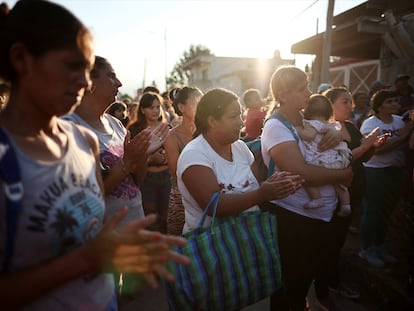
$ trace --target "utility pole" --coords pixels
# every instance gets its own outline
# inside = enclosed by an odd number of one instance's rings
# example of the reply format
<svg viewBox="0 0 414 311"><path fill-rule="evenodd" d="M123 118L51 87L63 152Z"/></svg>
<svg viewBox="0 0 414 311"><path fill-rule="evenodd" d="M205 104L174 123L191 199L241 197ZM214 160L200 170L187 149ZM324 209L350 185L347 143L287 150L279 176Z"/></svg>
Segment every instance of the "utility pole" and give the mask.
<svg viewBox="0 0 414 311"><path fill-rule="evenodd" d="M167 66L167 29L164 29L164 70L165 70L164 74L165 86L165 90L167 90L167 69L168 71Z"/></svg>
<svg viewBox="0 0 414 311"><path fill-rule="evenodd" d="M145 57L144 62L143 75L142 84L142 88L145 88L146 84L146 70L147 64L147 60Z"/></svg>
<svg viewBox="0 0 414 311"><path fill-rule="evenodd" d="M320 83L326 83L330 82L329 79L329 66L331 53L332 39L332 34L333 16L335 0L329 0L326 22L326 30L324 36L322 55L322 62L321 79Z"/></svg>

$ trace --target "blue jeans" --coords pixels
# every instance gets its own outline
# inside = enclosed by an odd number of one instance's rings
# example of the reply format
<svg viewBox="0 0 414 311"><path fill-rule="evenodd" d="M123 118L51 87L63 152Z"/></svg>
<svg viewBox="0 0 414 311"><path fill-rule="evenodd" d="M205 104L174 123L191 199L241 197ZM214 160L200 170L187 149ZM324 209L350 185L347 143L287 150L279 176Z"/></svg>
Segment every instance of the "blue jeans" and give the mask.
<svg viewBox="0 0 414 311"><path fill-rule="evenodd" d="M362 247L365 249L375 246L380 246L384 244L386 235L390 221L391 214L395 206L397 205L400 198L400 192L402 184L403 169L399 167L373 168L365 167L365 169L367 180L367 189L363 201L363 213L361 221L361 229Z"/></svg>

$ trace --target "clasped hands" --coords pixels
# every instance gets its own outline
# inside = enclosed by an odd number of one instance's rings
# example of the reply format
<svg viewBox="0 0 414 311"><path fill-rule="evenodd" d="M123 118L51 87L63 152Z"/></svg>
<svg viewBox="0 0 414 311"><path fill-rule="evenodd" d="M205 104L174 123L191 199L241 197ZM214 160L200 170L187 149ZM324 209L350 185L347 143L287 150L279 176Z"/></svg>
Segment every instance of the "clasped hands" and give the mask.
<svg viewBox="0 0 414 311"><path fill-rule="evenodd" d="M304 182L303 178L299 175L295 174L285 171L275 172L260 185L264 198L268 201L279 199L286 197L292 194L300 188Z"/></svg>
<svg viewBox="0 0 414 311"><path fill-rule="evenodd" d="M131 139L130 133L127 132L124 142L124 153L123 158L125 165L129 171L135 172L134 167L144 163L146 164L147 156L153 153L160 148L163 144L167 136L169 128L167 123L161 123L158 127L153 130L149 128L144 129Z"/></svg>
<svg viewBox="0 0 414 311"><path fill-rule="evenodd" d="M145 230L149 226L154 223L156 219L156 215L150 215L138 220L132 221L120 228L115 227L125 216L127 212L127 208L123 208L117 215L106 221L101 231L91 240L83 246L85 250L85 259L90 263L92 271L100 271L126 273L139 273L144 275L148 284L154 288L158 286L157 277L163 278L170 282L174 280L174 276L166 269L165 264L168 260L181 264L189 264L189 259L171 250L170 246L183 246L187 243L184 237L165 235L158 232Z"/></svg>

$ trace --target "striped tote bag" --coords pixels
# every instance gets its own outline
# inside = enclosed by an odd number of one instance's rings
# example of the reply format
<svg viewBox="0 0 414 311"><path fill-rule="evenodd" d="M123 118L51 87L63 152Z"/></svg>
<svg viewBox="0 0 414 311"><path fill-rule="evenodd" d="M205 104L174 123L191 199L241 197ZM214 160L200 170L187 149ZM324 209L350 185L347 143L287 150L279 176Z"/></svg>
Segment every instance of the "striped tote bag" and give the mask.
<svg viewBox="0 0 414 311"><path fill-rule="evenodd" d="M175 247L173 250L190 258L192 262L186 266L173 263L169 263L168 268L176 278L175 282L166 284L166 288L170 309L179 311L192 310L226 310L237 310L243 307L254 303L270 295L281 287L281 270L277 239L277 227L276 216L267 212L246 212L235 216L220 218L215 216L220 194L216 192L212 197L204 212L198 228L186 234L187 244L183 247ZM209 209L213 208L211 227L202 228Z"/></svg>

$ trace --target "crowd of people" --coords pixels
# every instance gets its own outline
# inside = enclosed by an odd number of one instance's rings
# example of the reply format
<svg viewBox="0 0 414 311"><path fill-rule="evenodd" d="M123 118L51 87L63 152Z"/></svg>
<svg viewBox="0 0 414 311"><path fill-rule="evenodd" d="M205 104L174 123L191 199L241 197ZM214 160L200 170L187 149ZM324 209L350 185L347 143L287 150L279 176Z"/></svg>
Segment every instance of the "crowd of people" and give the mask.
<svg viewBox="0 0 414 311"><path fill-rule="evenodd" d="M258 89L246 89L241 98L230 90L218 88L203 91L194 86L174 87L162 93L154 86L147 87L137 100L116 98L122 84L108 59L95 55L91 33L69 10L51 2L23 0L17 2L1 23L0 59L1 93L0 129L10 141L2 141L0 173L0 198L4 203L0 207L0 256L3 269L0 275L0 309L43 310L47 309L88 310L117 310L119 298L124 294L139 291L138 278L146 280L150 286L157 287L160 280L175 281L165 264L170 261L185 265L190 259L170 250L171 246L183 246L187 241L181 236L197 228L205 207L214 193L221 192L216 217L226 217L249 211L265 210L277 215L277 232L284 287L270 297L270 310L307 310L306 296L313 281L319 306L324 310L335 310L330 293L336 293L348 298L359 298L358 290L343 282L339 273L340 252L348 232L360 233L362 245L359 255L367 264L379 269L398 260L385 241L391 215L401 197L413 204L414 90L409 84L409 75L397 75L393 89L377 80L370 93L359 92L352 94L348 88L324 83L312 96L307 74L295 66L282 66L274 72L269 83L273 106L268 106ZM11 194L5 177L8 173L4 158L10 154L16 158L19 165L21 192ZM259 171L259 164L246 143L259 137L261 141L261 156L270 173L265 177ZM21 201L22 209L17 212L17 221L12 226L10 201ZM208 226L211 219L209 215L203 226ZM37 285L21 287L22 283Z"/></svg>

